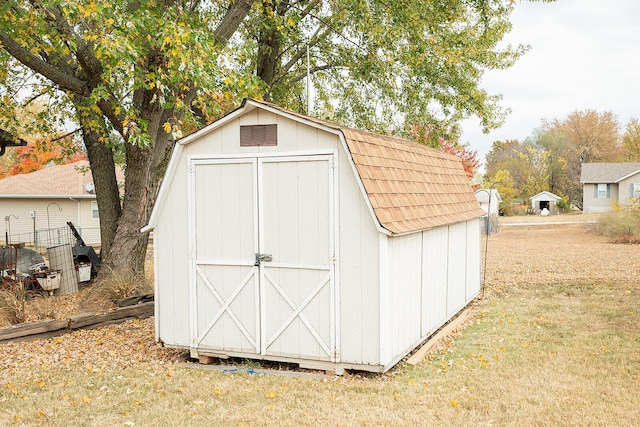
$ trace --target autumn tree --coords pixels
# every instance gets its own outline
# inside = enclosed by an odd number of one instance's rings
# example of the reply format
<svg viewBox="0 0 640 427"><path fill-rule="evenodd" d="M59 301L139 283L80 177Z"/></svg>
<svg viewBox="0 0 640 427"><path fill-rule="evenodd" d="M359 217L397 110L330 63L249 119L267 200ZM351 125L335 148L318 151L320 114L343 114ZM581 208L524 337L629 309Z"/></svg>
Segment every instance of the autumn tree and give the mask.
<svg viewBox="0 0 640 427"><path fill-rule="evenodd" d="M79 126L93 173L100 212L105 264L118 268L142 272L148 236L138 231L147 222L174 140L226 112L245 96L261 97L304 113L307 102L304 79L308 69L314 78L316 114L350 125L376 131L406 134L410 124L431 125L444 138L454 140L460 120L473 115L488 129L498 126L505 117L498 98L479 88L484 70L509 67L526 49L499 45L510 26L509 17L514 3L506 0L472 1L455 0L414 2L293 0L251 1L152 0L147 2L113 0L109 2L45 0L8 0L0 3L1 82L6 102L0 110L0 120L13 131L16 122L9 107L45 96L58 116ZM124 151L126 166L124 201L120 202L115 181L114 150ZM46 117L38 117L43 128L60 124ZM31 88L25 97L24 84Z"/></svg>
<svg viewBox="0 0 640 427"><path fill-rule="evenodd" d="M622 137L623 153L625 160L635 162L640 162L640 121L635 118L631 118L627 124L625 132Z"/></svg>
<svg viewBox="0 0 640 427"><path fill-rule="evenodd" d="M599 113L593 110L573 111L563 120L556 119L550 122L545 122L537 142L549 151L550 156L556 163L549 166L553 168L553 187L561 195L566 196L578 207L582 207L582 186L580 182L582 163L593 162L614 162L621 161L623 157L622 147L620 142L619 125L616 116L611 112Z"/></svg>
<svg viewBox="0 0 640 427"><path fill-rule="evenodd" d="M10 166L8 171L8 175L15 175L24 173L28 173L39 170L49 164L55 164L59 165L71 163L86 159L86 154L83 150L71 136L67 136L53 141L49 140L40 140L30 143L23 147L16 147L15 152L16 156L15 163Z"/></svg>
<svg viewBox="0 0 640 427"><path fill-rule="evenodd" d="M500 171L505 171L509 173L510 181L515 194L518 198L521 190L526 184L527 177L523 170L521 159L521 154L525 153L525 147L519 140L507 140L505 141L493 141L491 150L487 154L485 160L485 182L501 181L496 177Z"/></svg>
<svg viewBox="0 0 640 427"><path fill-rule="evenodd" d="M549 165L548 160L549 156L549 152L542 149L527 143L524 147L524 152L519 153L521 175L525 177L524 184L520 189L520 197L526 200L540 192L549 190Z"/></svg>
<svg viewBox="0 0 640 427"><path fill-rule="evenodd" d="M460 158L467 177L471 180L476 173L480 165L480 161L478 158L478 151L470 148L468 145L457 144L449 140L441 139L441 150L446 153L452 154Z"/></svg>

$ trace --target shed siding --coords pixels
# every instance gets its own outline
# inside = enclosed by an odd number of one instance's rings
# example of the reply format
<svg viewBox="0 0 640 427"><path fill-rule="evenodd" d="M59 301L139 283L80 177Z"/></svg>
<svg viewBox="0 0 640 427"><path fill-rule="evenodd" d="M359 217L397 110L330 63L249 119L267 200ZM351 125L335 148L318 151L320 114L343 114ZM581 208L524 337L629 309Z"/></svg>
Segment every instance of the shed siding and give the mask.
<svg viewBox="0 0 640 427"><path fill-rule="evenodd" d="M426 336L435 330L447 320L447 295L448 269L448 258L449 252L448 247L449 243L448 238L449 232L448 227L440 227L435 229L424 232L422 256L423 258L423 290L421 298L423 310L421 322L421 336Z"/></svg>
<svg viewBox="0 0 640 427"><path fill-rule="evenodd" d="M345 152L341 149L338 160L340 186L339 193L339 247L337 277L340 320L339 328L340 334L338 338L342 362L376 365L380 363L379 349L380 345L379 313L380 303L378 284L380 279L379 272L380 259L379 248L379 234L371 218L371 214L362 196Z"/></svg>
<svg viewBox="0 0 640 427"><path fill-rule="evenodd" d="M154 251L156 290L155 294L156 306L159 314L156 319L157 337L161 340L175 346L189 346L190 331L189 300L189 255L187 220L187 171L186 162L181 162L172 178L171 185L168 195L162 208L164 213L160 217L154 232Z"/></svg>
<svg viewBox="0 0 640 427"><path fill-rule="evenodd" d="M480 243L481 239L480 234L480 219L466 221L467 232L466 253L466 283L465 304L477 296L480 290L481 286L480 274L481 270L480 249Z"/></svg>
<svg viewBox="0 0 640 427"><path fill-rule="evenodd" d="M418 341L421 335L420 330L422 279L422 232L396 237L387 237L388 269L387 284L380 285L388 289L386 301L380 301L386 305L387 318L381 318L381 327L385 329L385 334L387 338L386 353L383 357L382 364L387 365L393 362L397 355L402 355Z"/></svg>
<svg viewBox="0 0 640 427"><path fill-rule="evenodd" d="M467 240L467 224L464 222L451 225L448 227L449 231L448 236L449 241L448 248L448 275L447 298L447 317L451 317L466 305L466 277L467 273L466 258L466 250L464 250Z"/></svg>

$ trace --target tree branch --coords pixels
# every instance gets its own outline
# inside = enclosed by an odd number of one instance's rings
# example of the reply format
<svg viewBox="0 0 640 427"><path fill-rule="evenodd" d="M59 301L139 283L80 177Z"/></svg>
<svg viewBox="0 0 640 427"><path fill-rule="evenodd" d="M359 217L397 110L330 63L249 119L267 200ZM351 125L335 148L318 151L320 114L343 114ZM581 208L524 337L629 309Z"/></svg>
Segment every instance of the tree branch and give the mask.
<svg viewBox="0 0 640 427"><path fill-rule="evenodd" d="M88 95L89 91L87 82L65 72L41 59L24 48L6 33L0 30L0 42L9 53L17 60L27 67L44 76L62 88L84 96Z"/></svg>
<svg viewBox="0 0 640 427"><path fill-rule="evenodd" d="M222 45L226 45L231 37L233 35L244 19L253 5L253 0L231 0L231 3L220 23L218 25L214 32L215 39Z"/></svg>
<svg viewBox="0 0 640 427"><path fill-rule="evenodd" d="M305 78L306 78L307 75L306 70L305 72L294 77L288 80L287 85L288 87L292 87L294 84ZM335 65L332 64L324 64L326 65L317 66L310 68L310 74L313 74L317 72L325 70L330 69Z"/></svg>

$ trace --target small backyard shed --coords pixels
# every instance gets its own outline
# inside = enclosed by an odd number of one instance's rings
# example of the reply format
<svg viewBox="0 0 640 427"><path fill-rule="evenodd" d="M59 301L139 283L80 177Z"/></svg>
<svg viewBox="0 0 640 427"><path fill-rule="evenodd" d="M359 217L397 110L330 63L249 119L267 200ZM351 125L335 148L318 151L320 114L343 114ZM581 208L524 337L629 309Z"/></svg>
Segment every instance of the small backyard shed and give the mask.
<svg viewBox="0 0 640 427"><path fill-rule="evenodd" d="M149 223L142 231L154 230L156 338L169 347L189 349L193 358L221 355L297 363L302 367L330 370L352 369L385 372L470 302L480 291L480 218L482 214L459 158L405 140L372 134L294 113L265 102L248 99L235 111L176 143Z"/></svg>
<svg viewBox="0 0 640 427"><path fill-rule="evenodd" d="M554 214L558 212L557 206L557 202L562 198L548 191L543 191L535 195L530 198L532 211L536 214L540 214L545 208L550 213Z"/></svg>

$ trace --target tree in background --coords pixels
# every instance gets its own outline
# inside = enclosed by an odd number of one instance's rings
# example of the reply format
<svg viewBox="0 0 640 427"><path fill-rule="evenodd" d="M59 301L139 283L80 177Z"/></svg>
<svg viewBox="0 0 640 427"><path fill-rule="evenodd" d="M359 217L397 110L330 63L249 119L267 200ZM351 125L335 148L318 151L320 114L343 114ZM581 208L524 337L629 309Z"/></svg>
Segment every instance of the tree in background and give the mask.
<svg viewBox="0 0 640 427"><path fill-rule="evenodd" d="M622 145L624 150L624 156L627 161L640 162L640 121L635 118L631 118L628 123L624 134L622 138Z"/></svg>
<svg viewBox="0 0 640 427"><path fill-rule="evenodd" d="M50 164L61 165L76 162L82 160L86 160L86 154L80 145L69 136L67 136L55 141L39 140L22 147L16 147L14 151L16 156L15 163L9 167L7 175L14 175L28 173L39 170Z"/></svg>
<svg viewBox="0 0 640 427"><path fill-rule="evenodd" d="M533 133L532 137L523 142L515 141L494 142L492 149L487 155L485 180L492 180L499 171L508 171L512 178L516 196L525 200L540 191L549 191L566 198L577 207L582 208L582 186L580 182L581 166L583 162L615 162L630 158L634 142L634 129L637 130L637 121L630 121L625 135L627 144L623 144L619 131L619 125L615 116L610 112L599 113L593 110L574 111L563 120L543 121L543 125Z"/></svg>
<svg viewBox="0 0 640 427"><path fill-rule="evenodd" d="M46 98L52 113L50 117L33 117L38 129L58 129L62 123L74 123L81 131L94 178L101 221L101 235L105 265L142 273L148 236L138 231L148 221L174 140L231 110L246 96L265 98L303 113L306 109L304 77L308 68L314 76L317 114L349 125L375 131L405 134L412 124L432 125L446 139L454 140L460 120L473 115L479 117L485 130L499 126L505 116L498 99L479 87L484 70L509 67L526 50L522 47L501 47L500 42L510 28L509 15L514 5L512 1L374 1L345 0L338 3L320 0L278 1L228 0L189 0L113 1L9 0L0 3L0 84L5 102L0 109L2 125L14 132L19 126L12 109L28 100ZM115 178L114 149L124 153L126 165L124 199L121 205Z"/></svg>
<svg viewBox="0 0 640 427"><path fill-rule="evenodd" d="M524 145L517 140L509 140L505 141L493 141L492 148L486 156L484 182L491 182L497 181L506 182L496 177L500 171L507 171L509 175L514 197L521 197L520 190L526 186L527 175L524 172L521 160L521 155L525 153Z"/></svg>
<svg viewBox="0 0 640 427"><path fill-rule="evenodd" d="M473 178L480 165L480 161L478 158L478 151L470 148L469 146L457 144L449 140L443 139L441 141L441 150L446 153L453 154L461 159L465 172L470 180Z"/></svg>
<svg viewBox="0 0 640 427"><path fill-rule="evenodd" d="M411 127L409 135L410 139L424 145L430 146L432 148L440 150L446 153L455 155L461 159L467 177L471 180L479 169L480 163L477 150L472 149L467 145L441 137L437 138L432 135L434 130L433 126L423 126L415 125Z"/></svg>

